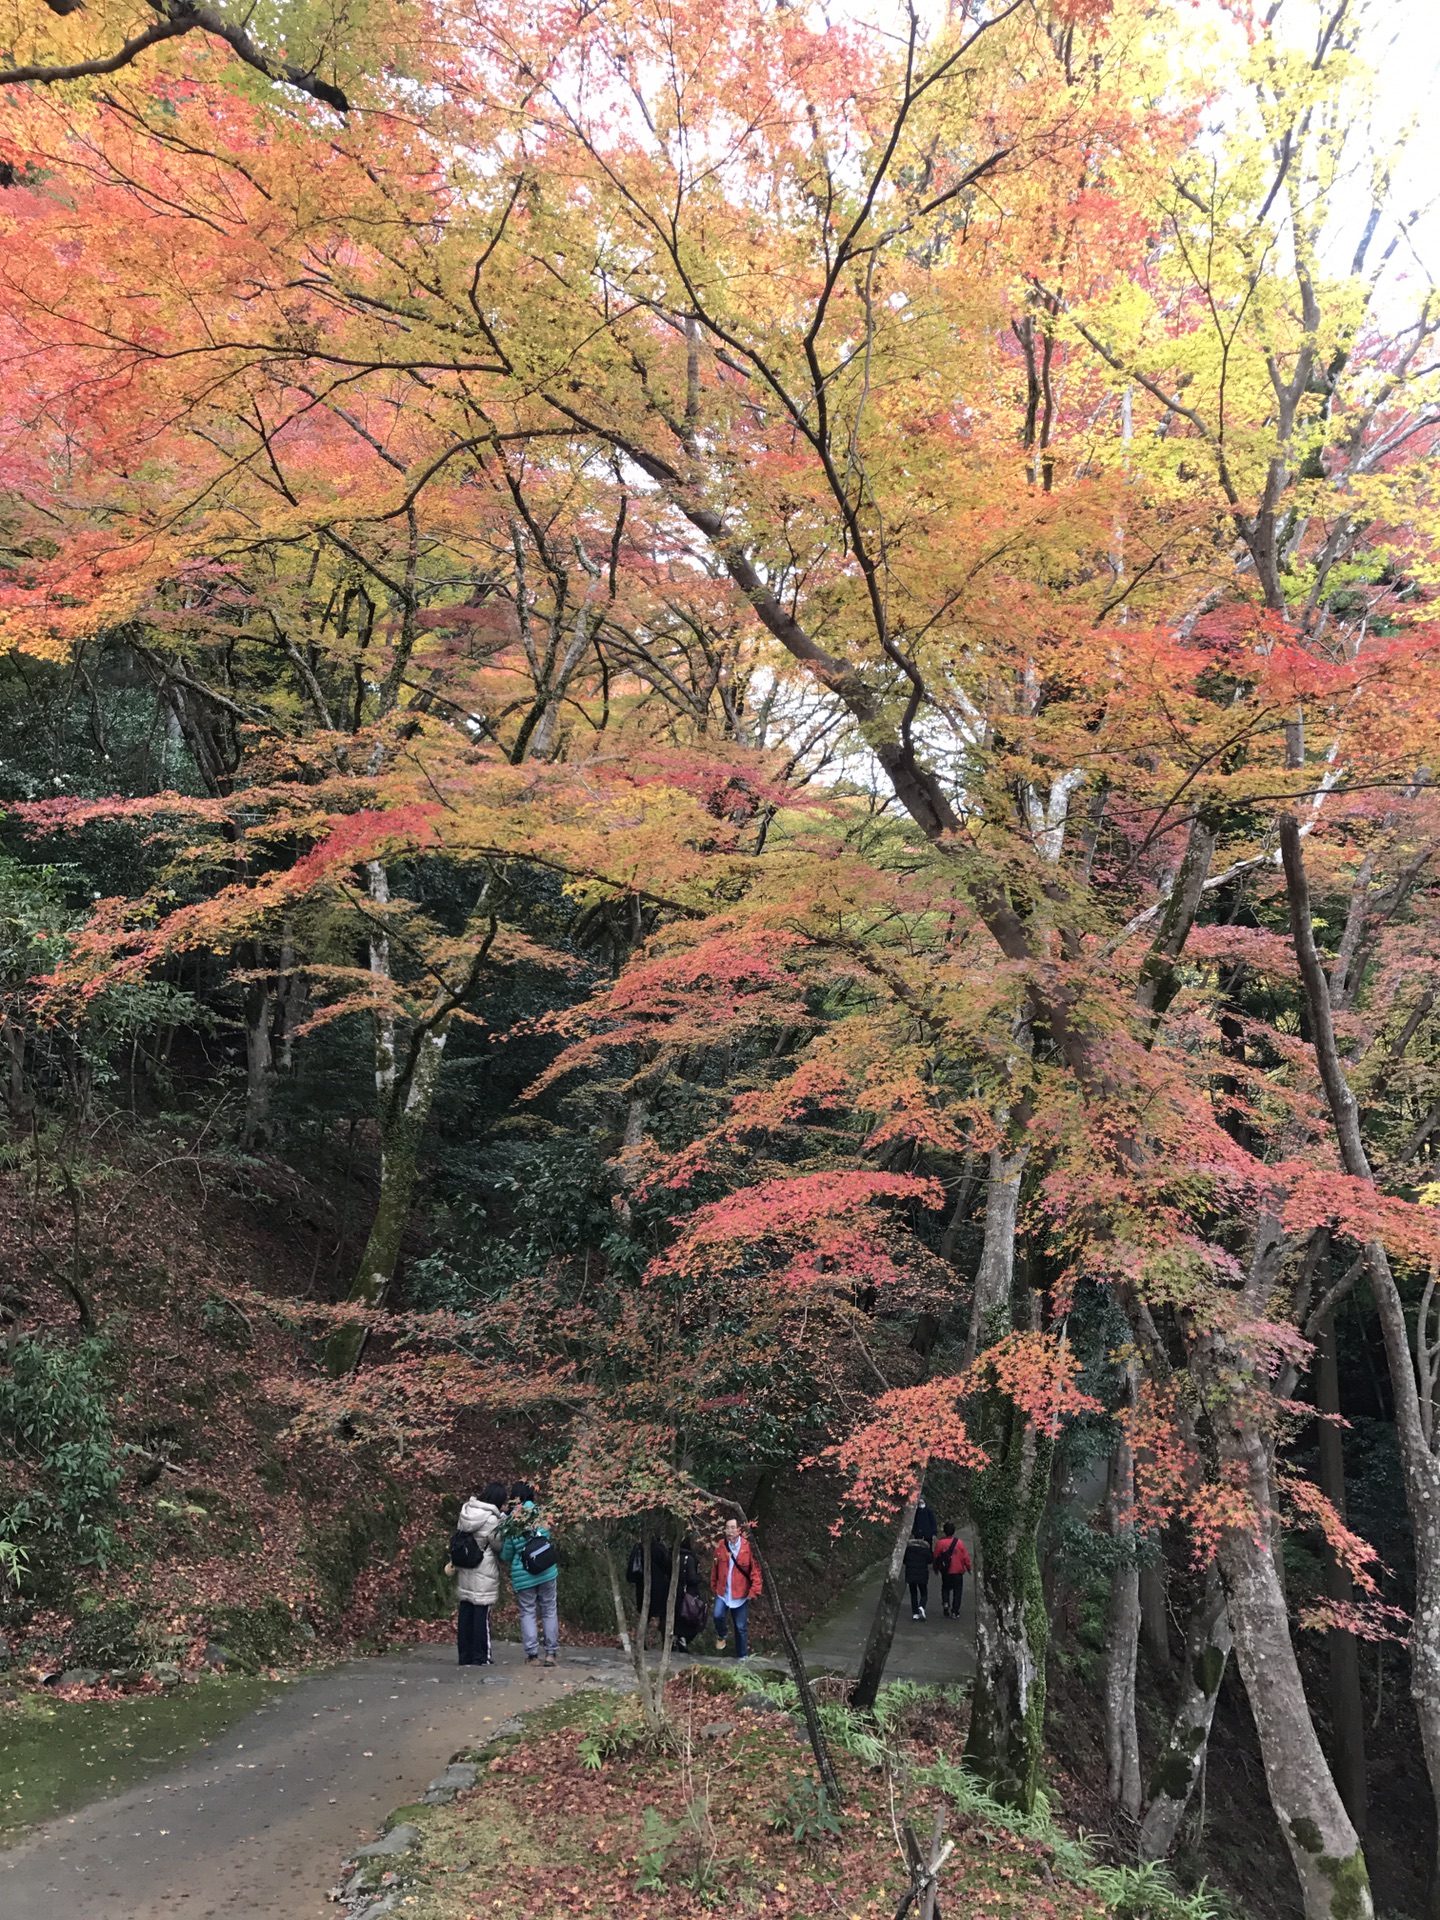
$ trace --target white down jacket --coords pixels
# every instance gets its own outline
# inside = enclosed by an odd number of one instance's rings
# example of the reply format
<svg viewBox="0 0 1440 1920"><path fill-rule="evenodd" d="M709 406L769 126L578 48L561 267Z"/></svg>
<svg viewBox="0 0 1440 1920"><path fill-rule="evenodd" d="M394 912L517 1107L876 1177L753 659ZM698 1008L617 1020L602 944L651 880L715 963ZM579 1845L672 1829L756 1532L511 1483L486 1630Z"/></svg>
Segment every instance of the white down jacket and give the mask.
<svg viewBox="0 0 1440 1920"><path fill-rule="evenodd" d="M457 1599L490 1606L498 1599L500 1587L500 1563L495 1547L504 1519L498 1508L472 1497L465 1502L458 1519L456 1531L475 1532L485 1549L478 1567L456 1569Z"/></svg>

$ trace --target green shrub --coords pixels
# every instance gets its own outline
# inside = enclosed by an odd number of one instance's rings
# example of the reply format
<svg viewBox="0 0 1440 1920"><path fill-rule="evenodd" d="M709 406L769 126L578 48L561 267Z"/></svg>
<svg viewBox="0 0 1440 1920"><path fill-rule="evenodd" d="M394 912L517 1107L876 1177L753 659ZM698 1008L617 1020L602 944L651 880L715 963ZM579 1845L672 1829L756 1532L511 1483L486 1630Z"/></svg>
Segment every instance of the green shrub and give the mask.
<svg viewBox="0 0 1440 1920"><path fill-rule="evenodd" d="M397 1552L408 1509L404 1493L392 1485L385 1485L375 1506L353 1510L333 1526L317 1531L310 1556L321 1586L324 1608L337 1621L349 1606L361 1574L375 1558L392 1559Z"/></svg>
<svg viewBox="0 0 1440 1920"><path fill-rule="evenodd" d="M603 1555L595 1548L557 1542L559 1570L558 1606L562 1618L569 1625L584 1630L613 1634L615 1627L614 1607Z"/></svg>
<svg viewBox="0 0 1440 1920"><path fill-rule="evenodd" d="M448 1535L443 1538L437 1534L422 1541L412 1549L410 1580L401 1604L401 1616L408 1619L431 1620L444 1617L453 1611L456 1602L452 1579L444 1573Z"/></svg>
<svg viewBox="0 0 1440 1920"><path fill-rule="evenodd" d="M254 1607L229 1607L212 1610L209 1617L211 1635L231 1656L232 1664L241 1671L253 1673L282 1661L293 1653L298 1625L281 1600L271 1597Z"/></svg>
<svg viewBox="0 0 1440 1920"><path fill-rule="evenodd" d="M73 1665L105 1670L128 1667L140 1660L144 1651L141 1611L133 1602L114 1601L77 1616L69 1638L70 1659Z"/></svg>
<svg viewBox="0 0 1440 1920"><path fill-rule="evenodd" d="M812 1845L842 1833L842 1820L824 1787L809 1775L791 1775L786 1799L766 1810L765 1820L775 1830L788 1832L795 1845Z"/></svg>
<svg viewBox="0 0 1440 1920"><path fill-rule="evenodd" d="M0 1455L9 1455L5 1489L0 1495L0 1540L25 1557L19 1576L33 1594L55 1585L80 1567L106 1565L117 1549L111 1519L122 1474L105 1396L106 1343L97 1336L69 1347L41 1339L24 1339L11 1350L7 1365L0 1365Z"/></svg>

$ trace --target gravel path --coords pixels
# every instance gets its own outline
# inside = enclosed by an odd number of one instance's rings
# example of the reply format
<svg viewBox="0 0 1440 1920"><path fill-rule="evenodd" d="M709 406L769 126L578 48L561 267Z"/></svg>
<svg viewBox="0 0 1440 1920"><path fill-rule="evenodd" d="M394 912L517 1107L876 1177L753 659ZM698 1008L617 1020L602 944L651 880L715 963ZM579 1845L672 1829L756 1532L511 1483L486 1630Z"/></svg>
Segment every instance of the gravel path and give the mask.
<svg viewBox="0 0 1440 1920"><path fill-rule="evenodd" d="M595 1653L568 1652L557 1669L525 1668L519 1648L498 1643L494 1669L460 1669L450 1648L422 1646L393 1657L360 1660L294 1684L176 1768L39 1829L16 1848L0 1853L0 1913L8 1920L288 1920L334 1920L324 1894L336 1882L340 1859L357 1841L371 1838L391 1809L416 1797L462 1744L479 1742L506 1716L556 1699L598 1665Z"/></svg>

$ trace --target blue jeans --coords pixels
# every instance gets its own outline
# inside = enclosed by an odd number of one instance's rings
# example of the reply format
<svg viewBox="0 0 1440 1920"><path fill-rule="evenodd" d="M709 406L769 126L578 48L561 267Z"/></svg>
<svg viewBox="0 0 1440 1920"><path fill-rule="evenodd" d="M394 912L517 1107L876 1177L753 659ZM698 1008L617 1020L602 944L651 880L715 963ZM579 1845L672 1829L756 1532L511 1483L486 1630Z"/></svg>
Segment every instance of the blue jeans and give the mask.
<svg viewBox="0 0 1440 1920"><path fill-rule="evenodd" d="M519 1611L522 1643L528 1659L537 1657L539 1650L539 1633L536 1621L543 1629L546 1654L555 1654L558 1649L557 1579L551 1579L538 1586L517 1590L515 1595Z"/></svg>
<svg viewBox="0 0 1440 1920"><path fill-rule="evenodd" d="M748 1600L733 1605L717 1595L714 1608L714 1623L717 1639L723 1639L727 1632L726 1616L733 1623L736 1645L736 1658L744 1658L748 1653L748 1637L747 1632Z"/></svg>

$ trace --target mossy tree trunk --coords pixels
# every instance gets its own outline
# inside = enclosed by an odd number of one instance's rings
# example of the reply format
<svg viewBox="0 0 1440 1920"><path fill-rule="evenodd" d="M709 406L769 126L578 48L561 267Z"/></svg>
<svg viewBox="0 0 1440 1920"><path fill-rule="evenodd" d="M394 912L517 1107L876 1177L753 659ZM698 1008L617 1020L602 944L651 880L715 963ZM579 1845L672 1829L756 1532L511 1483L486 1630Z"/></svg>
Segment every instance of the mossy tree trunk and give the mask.
<svg viewBox="0 0 1440 1920"><path fill-rule="evenodd" d="M1365 1837L1368 1806L1365 1732L1357 1637L1344 1629L1331 1629L1327 1635L1331 1684L1334 1770L1340 1791L1361 1840ZM1321 1489L1343 1521L1347 1515L1346 1481L1341 1430L1332 1418L1319 1421L1319 1478ZM1316 1399L1320 1413L1339 1417L1339 1385L1333 1314L1326 1321L1317 1340ZM1350 1576L1327 1541L1324 1551L1327 1595L1342 1606L1353 1602L1354 1594Z"/></svg>
<svg viewBox="0 0 1440 1920"><path fill-rule="evenodd" d="M1218 1568L1211 1566L1202 1597L1189 1622L1180 1700L1165 1744L1149 1780L1149 1802L1140 1831L1139 1850L1142 1859L1164 1860L1174 1847L1203 1766L1219 1690L1232 1647L1224 1589Z"/></svg>
<svg viewBox="0 0 1440 1920"><path fill-rule="evenodd" d="M375 1214L348 1299L367 1306L378 1305L385 1297L396 1270L418 1178L420 1151L439 1077L446 1040L446 1023L444 1018L414 1035L410 1060L393 1085L389 1110L381 1119L380 1190ZM327 1347L326 1368L336 1378L352 1371L359 1359L366 1331L359 1323L338 1326Z"/></svg>
<svg viewBox="0 0 1440 1920"><path fill-rule="evenodd" d="M970 1504L978 1535L977 1600L977 1666L965 1758L997 1798L1031 1812L1039 1782L1044 1730L1045 1670L1049 1628L1039 1562L1038 1537L1048 1495L1054 1440L1036 1431L1019 1408L996 1392L984 1394L979 1438L992 1463L972 1476Z"/></svg>
<svg viewBox="0 0 1440 1920"><path fill-rule="evenodd" d="M1374 1909L1364 1854L1319 1742L1304 1693L1284 1598L1268 1540L1257 1539L1254 1527L1237 1526L1226 1531L1219 1553L1236 1656L1254 1717L1272 1804L1300 1883L1306 1920L1372 1920ZM1265 1437L1233 1413L1219 1428L1221 1460L1243 1474L1256 1514L1267 1514L1275 1509Z"/></svg>
<svg viewBox="0 0 1440 1920"><path fill-rule="evenodd" d="M1122 1433L1115 1443L1109 1464L1106 1517L1114 1554L1103 1644L1102 1695L1107 1771L1107 1791L1112 1802L1131 1819L1138 1818L1142 1799L1136 1707L1136 1679L1141 1618L1140 1576L1134 1520L1134 1459L1127 1437Z"/></svg>
<svg viewBox="0 0 1440 1920"><path fill-rule="evenodd" d="M375 1075L380 1141L380 1188L376 1211L347 1301L370 1307L382 1302L395 1273L417 1183L420 1150L442 1064L450 1016L461 995L440 998L426 1019L416 1023L401 1060L393 1004L387 997L375 1017ZM326 1370L337 1379L352 1371L358 1363L367 1336L363 1322L337 1325L326 1348ZM370 943L370 971L387 987L391 977L389 943L382 920L376 920ZM373 861L368 868L370 899L380 911L390 903L388 880L383 865Z"/></svg>

